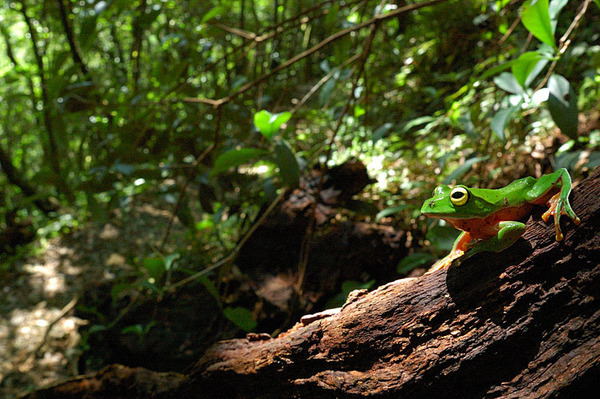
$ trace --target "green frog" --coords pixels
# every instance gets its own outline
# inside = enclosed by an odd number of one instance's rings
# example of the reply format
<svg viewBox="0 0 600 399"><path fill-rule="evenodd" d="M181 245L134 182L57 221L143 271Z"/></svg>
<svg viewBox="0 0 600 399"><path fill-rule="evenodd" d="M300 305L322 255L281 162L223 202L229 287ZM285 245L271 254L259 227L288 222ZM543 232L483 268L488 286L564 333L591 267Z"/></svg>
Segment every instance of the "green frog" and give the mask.
<svg viewBox="0 0 600 399"><path fill-rule="evenodd" d="M564 168L538 178L528 177L517 180L500 189L485 189L469 188L463 185L454 186L442 185L434 189L433 197L425 201L420 212L428 217L443 219L454 227L462 231L454 243L450 254L435 263L430 271L447 267L456 259L464 255L464 259L483 251L499 252L511 246L526 231L526 225L518 221L530 213L535 205L548 205L549 209L541 217L546 222L550 216L554 217L557 241L563 240L563 234L560 227L560 216L565 214L572 219L575 224L579 224L580 220L573 211L568 199L572 186L570 174Z"/></svg>

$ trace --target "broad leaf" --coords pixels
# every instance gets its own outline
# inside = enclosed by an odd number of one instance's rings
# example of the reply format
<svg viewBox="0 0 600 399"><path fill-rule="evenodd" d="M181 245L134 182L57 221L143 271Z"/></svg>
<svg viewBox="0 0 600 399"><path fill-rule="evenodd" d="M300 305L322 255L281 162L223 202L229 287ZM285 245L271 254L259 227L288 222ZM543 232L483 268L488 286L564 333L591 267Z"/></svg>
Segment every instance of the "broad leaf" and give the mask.
<svg viewBox="0 0 600 399"><path fill-rule="evenodd" d="M549 15L551 22L553 32L555 32L558 16L558 15L562 9L568 2L568 0L551 0L549 4Z"/></svg>
<svg viewBox="0 0 600 399"><path fill-rule="evenodd" d="M280 129L281 125L287 122L291 117L291 112L285 112L276 114L272 114L266 110L262 110L254 115L254 123L257 128L264 137L270 140L276 132Z"/></svg>
<svg viewBox="0 0 600 399"><path fill-rule="evenodd" d="M209 176L213 177L227 170L232 167L239 166L269 153L265 150L253 148L242 148L228 151L222 154L217 158L211 171Z"/></svg>
<svg viewBox="0 0 600 399"><path fill-rule="evenodd" d="M319 103L322 107L329 103L333 90L337 81L335 81L337 80L332 78L327 81L321 88L319 94Z"/></svg>
<svg viewBox="0 0 600 399"><path fill-rule="evenodd" d="M215 7L210 10L206 13L203 16L201 20L201 24L203 24L218 16L219 15L227 13L227 8L221 5L216 7Z"/></svg>
<svg viewBox="0 0 600 399"><path fill-rule="evenodd" d="M566 79L559 75L552 75L548 82L549 95L548 102L548 107L551 115L554 121L564 134L574 139L577 137L578 127L578 119L577 96L574 90Z"/></svg>
<svg viewBox="0 0 600 399"><path fill-rule="evenodd" d="M497 86L506 91L513 94L523 94L524 92L523 88L516 79L512 73L504 72L498 76L493 79L494 82Z"/></svg>
<svg viewBox="0 0 600 399"><path fill-rule="evenodd" d="M537 52L527 52L520 55L517 60L513 63L511 69L512 73L517 81L521 87L525 88L527 87L526 83L530 74L535 68L542 59L542 55Z"/></svg>
<svg viewBox="0 0 600 399"><path fill-rule="evenodd" d="M223 314L231 321L237 326L244 331L248 332L252 330L256 327L257 323L254 319L252 312L250 310L240 307L231 308L233 307L228 307L223 310Z"/></svg>
<svg viewBox="0 0 600 399"><path fill-rule="evenodd" d="M389 131L394 125L390 122L386 122L375 130L371 139L374 143L386 136Z"/></svg>
<svg viewBox="0 0 600 399"><path fill-rule="evenodd" d="M411 209L415 207L415 205L411 204L403 204L396 206L387 208L377 213L376 218L375 216L375 221L378 222L383 218L394 214L398 213L407 209Z"/></svg>
<svg viewBox="0 0 600 399"><path fill-rule="evenodd" d="M149 257L143 259L143 266L146 270L151 278L157 280L164 274L165 270L165 264L162 258L155 257Z"/></svg>
<svg viewBox="0 0 600 399"><path fill-rule="evenodd" d="M434 258L432 254L423 252L416 252L405 257L400 261L397 267L397 272L400 274L406 274L416 268L432 261Z"/></svg>
<svg viewBox="0 0 600 399"><path fill-rule="evenodd" d="M442 221L438 221L431 227L427 229L426 239L430 242L431 246L435 248L440 251L449 251L451 250L456 239L460 232L448 224L442 225Z"/></svg>
<svg viewBox="0 0 600 399"><path fill-rule="evenodd" d="M371 280L367 282L362 282L351 280L347 280L342 283L341 292L326 303L325 307L329 309L336 308L344 305L350 293L355 290L364 289L370 289L374 284L376 280Z"/></svg>
<svg viewBox="0 0 600 399"><path fill-rule="evenodd" d="M521 101L517 105L498 111L494 117L491 123L491 127L493 131L499 139L503 142L505 142L505 128L507 123L510 116L521 107Z"/></svg>
<svg viewBox="0 0 600 399"><path fill-rule="evenodd" d="M552 46L555 50L556 48L555 40L549 14L549 5L548 0L528 0L525 4L524 9L521 16L523 24L530 33L542 42Z"/></svg>
<svg viewBox="0 0 600 399"><path fill-rule="evenodd" d="M525 86L526 88L530 86L533 81L543 70L548 63L550 61L542 55L542 58L538 61L529 74L525 81Z"/></svg>
<svg viewBox="0 0 600 399"><path fill-rule="evenodd" d="M471 158L467 160L461 165L457 168L448 176L443 180L443 184L449 184L456 180L458 180L472 168L472 166L479 162L486 160L490 157L488 155L483 157L477 157Z"/></svg>
<svg viewBox="0 0 600 399"><path fill-rule="evenodd" d="M278 144L275 147L275 159L278 166L280 175L283 182L289 187L294 188L299 185L300 172L298 163L295 156L292 151L289 144L284 140L280 140Z"/></svg>

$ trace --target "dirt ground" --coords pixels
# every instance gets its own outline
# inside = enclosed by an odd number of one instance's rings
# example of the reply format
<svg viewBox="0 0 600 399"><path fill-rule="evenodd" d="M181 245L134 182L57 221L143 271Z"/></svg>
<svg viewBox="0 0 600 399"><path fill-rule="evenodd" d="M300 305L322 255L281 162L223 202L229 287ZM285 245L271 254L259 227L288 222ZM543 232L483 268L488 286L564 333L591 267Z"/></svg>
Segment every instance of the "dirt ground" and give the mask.
<svg viewBox="0 0 600 399"><path fill-rule="evenodd" d="M10 266L8 270L0 271L1 286L0 297L0 399L14 398L31 389L53 383L80 373L78 363L81 352L81 336L77 329L89 322L74 316L74 309L82 295L90 287L114 279L117 274L125 272L133 267L126 261L134 256L148 256L159 245L169 220L170 212L139 203L129 211L115 217L105 224L90 224L63 237L50 240L41 249L40 254ZM171 235L175 240L183 232L176 222Z"/></svg>

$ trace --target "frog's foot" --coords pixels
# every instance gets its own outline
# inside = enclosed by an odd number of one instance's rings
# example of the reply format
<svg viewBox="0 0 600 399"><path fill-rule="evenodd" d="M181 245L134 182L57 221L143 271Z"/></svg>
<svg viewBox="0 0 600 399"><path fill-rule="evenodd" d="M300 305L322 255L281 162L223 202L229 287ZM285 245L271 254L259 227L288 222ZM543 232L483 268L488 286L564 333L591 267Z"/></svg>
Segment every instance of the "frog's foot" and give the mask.
<svg viewBox="0 0 600 399"><path fill-rule="evenodd" d="M557 193L548 200L547 204L549 208L542 216L543 222L547 222L550 216L553 216L554 218L556 233L556 241L562 241L564 237L560 227L560 215L566 215L570 217L577 226L581 221L576 215L572 209L568 201L560 197L561 192Z"/></svg>
<svg viewBox="0 0 600 399"><path fill-rule="evenodd" d="M445 257L437 261L425 274L429 274L435 271L449 267L453 261L463 256L464 252L462 249L454 249Z"/></svg>

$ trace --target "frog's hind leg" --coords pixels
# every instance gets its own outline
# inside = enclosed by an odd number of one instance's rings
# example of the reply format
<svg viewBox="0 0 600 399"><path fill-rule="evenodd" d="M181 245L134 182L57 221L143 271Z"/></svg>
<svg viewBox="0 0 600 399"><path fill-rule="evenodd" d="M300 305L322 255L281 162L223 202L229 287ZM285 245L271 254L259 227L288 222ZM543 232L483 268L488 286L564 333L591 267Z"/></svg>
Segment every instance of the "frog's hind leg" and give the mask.
<svg viewBox="0 0 600 399"><path fill-rule="evenodd" d="M526 224L516 221L504 221L497 224L500 230L499 230L496 236L484 240L468 246L468 251L465 257L465 259L472 256L477 253L487 251L496 252L500 252L514 244L517 240L526 231Z"/></svg>
<svg viewBox="0 0 600 399"><path fill-rule="evenodd" d="M551 215L554 217L554 221L556 232L556 241L563 241L563 234L560 227L560 216L561 214L569 216L577 226L581 221L574 212L571 207L567 197L564 196L563 191L561 191L552 196L546 203L549 207L547 211L543 213L542 218L546 223Z"/></svg>
<svg viewBox="0 0 600 399"><path fill-rule="evenodd" d="M530 202L535 204L542 205L547 204L549 208L541 217L546 223L550 216L554 216L554 221L556 233L556 240L560 242L563 238L563 234L560 227L560 215L568 215L576 225L581 222L572 209L568 198L570 194L572 186L571 178L568 172L564 167L555 172L538 179L531 191L533 195L537 195L536 200ZM538 187L542 189L546 188L545 192L539 192L535 189ZM552 194L557 187L561 191ZM547 189L546 187L549 182L552 182L551 186Z"/></svg>

